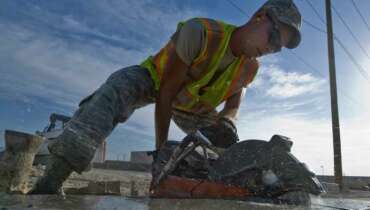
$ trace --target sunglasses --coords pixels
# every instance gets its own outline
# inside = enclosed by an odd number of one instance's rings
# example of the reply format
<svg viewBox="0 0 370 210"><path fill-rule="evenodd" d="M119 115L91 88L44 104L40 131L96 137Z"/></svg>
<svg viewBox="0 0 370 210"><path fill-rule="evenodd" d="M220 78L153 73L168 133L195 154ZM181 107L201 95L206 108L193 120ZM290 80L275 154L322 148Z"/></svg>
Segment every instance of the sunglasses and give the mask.
<svg viewBox="0 0 370 210"><path fill-rule="evenodd" d="M270 20L272 23L272 28L270 32L269 39L269 44L271 48L272 52L277 52L281 51L282 47L281 40L281 36L278 23L275 18L274 18L269 14L267 14L267 16Z"/></svg>

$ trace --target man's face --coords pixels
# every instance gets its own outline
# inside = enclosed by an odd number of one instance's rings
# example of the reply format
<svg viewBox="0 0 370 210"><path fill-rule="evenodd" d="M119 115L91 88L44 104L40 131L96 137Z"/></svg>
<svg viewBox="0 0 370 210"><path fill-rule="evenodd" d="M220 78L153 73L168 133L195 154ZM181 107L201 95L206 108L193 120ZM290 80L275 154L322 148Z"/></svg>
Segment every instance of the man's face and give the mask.
<svg viewBox="0 0 370 210"><path fill-rule="evenodd" d="M260 57L260 56L280 51L282 47L286 46L292 34L289 26L273 20L267 16L265 12L260 12L252 18L250 22L246 25L245 36L242 37L241 44L242 50L244 55L251 57Z"/></svg>

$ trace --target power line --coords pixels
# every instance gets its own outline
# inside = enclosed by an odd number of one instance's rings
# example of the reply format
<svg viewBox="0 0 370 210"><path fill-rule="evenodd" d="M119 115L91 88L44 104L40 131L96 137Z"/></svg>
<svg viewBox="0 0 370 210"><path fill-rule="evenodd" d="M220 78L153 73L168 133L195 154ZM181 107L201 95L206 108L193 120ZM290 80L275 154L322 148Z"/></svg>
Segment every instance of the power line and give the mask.
<svg viewBox="0 0 370 210"><path fill-rule="evenodd" d="M367 57L369 60L370 58L370 56L369 55L362 45L359 40L355 35L351 29L345 21L341 15L338 11L334 6L333 4L332 7L334 11L339 18L346 28L350 33L352 37L363 52Z"/></svg>
<svg viewBox="0 0 370 210"><path fill-rule="evenodd" d="M247 17L249 18L251 16L247 13L241 8L231 0L225 0L228 2L236 9L241 13ZM302 22L303 22L312 28L318 31L326 34L326 31L325 30L320 28L321 27L318 27L306 20L302 18Z"/></svg>
<svg viewBox="0 0 370 210"><path fill-rule="evenodd" d="M311 8L323 24L326 25L326 21L324 19L316 9L310 1L311 0L305 0L306 2Z"/></svg>
<svg viewBox="0 0 370 210"><path fill-rule="evenodd" d="M299 60L304 64L311 70L315 72L325 79L326 80L327 80L325 76L320 72L315 69L312 65L303 58L298 55L292 51L288 51L292 54ZM364 72L364 69L357 62L348 50L339 39L335 36L334 39L338 42L341 47L346 53L357 67L358 69L362 69ZM302 20L302 21L312 28L320 32L327 34L327 32L323 29L303 19ZM246 12L233 2L231 0L227 0L230 4L243 14L249 17L249 16ZM341 91L342 94L347 97L347 99L351 101L353 103L362 106L362 105L345 93ZM315 12L318 17L326 24L326 21L321 17L317 11L313 6L313 5L308 2L311 7ZM367 75L365 70L365 75L362 75L367 79Z"/></svg>
<svg viewBox="0 0 370 210"><path fill-rule="evenodd" d="M306 2L311 8L323 24L326 25L326 21L324 19L319 13L309 0L305 0ZM327 34L326 30L323 29L303 19L302 21L309 26L314 29L318 31L319 32L321 32Z"/></svg>
<svg viewBox="0 0 370 210"><path fill-rule="evenodd" d="M356 67L356 68L359 72L364 78L368 82L370 83L370 78L365 69L360 65L352 54L339 38L334 33L334 40L336 41ZM308 1L306 0L306 1L311 8L322 22L326 24L326 22L321 16L314 6ZM318 31L323 32L323 30L316 26L312 24L310 24L310 26ZM326 30L325 33L327 33ZM362 46L361 48L363 48Z"/></svg>
<svg viewBox="0 0 370 210"><path fill-rule="evenodd" d="M362 67L355 59L349 51L344 45L339 38L335 35L334 34L334 38L347 55L356 66L360 72L363 77L369 81L369 78L366 72ZM326 21L324 19L309 0L305 0L320 20L322 23L326 25ZM322 76L323 76L320 72L316 70L313 66L308 63L302 58L296 54L292 52L291 52L295 57L307 66L312 70ZM365 106L364 106L348 95L343 91L342 91L340 87L339 89L344 96L353 103L365 108ZM307 24L310 26L320 32L324 32L326 34L327 32L312 24ZM350 30L348 26L344 21L343 18L340 17L342 21L347 27L348 30ZM360 48L364 50L361 44L359 43ZM341 15L337 12L336 12L339 17ZM365 50L364 52L368 57L368 55ZM354 39L358 41L357 37ZM334 7L332 8L336 11ZM352 32L351 30L351 34L353 34ZM353 37L355 37L354 34Z"/></svg>
<svg viewBox="0 0 370 210"><path fill-rule="evenodd" d="M355 65L357 68L357 69L366 80L370 83L370 78L365 69L358 63L354 57L344 45L342 41L339 39L337 38L339 37L334 36L334 38L350 59Z"/></svg>
<svg viewBox="0 0 370 210"><path fill-rule="evenodd" d="M348 49L338 37L334 34L334 38L335 40L347 55L349 58L357 68L357 69L364 78L368 82L370 83L370 78L367 73L365 69L357 62L355 58ZM319 27L303 19L302 21L311 27L318 31L326 34L327 32ZM306 1L315 12L315 13L319 18L322 22L326 24L326 22L315 8L310 2ZM247 16L249 16L246 12L233 2L230 0L226 0L242 13Z"/></svg>
<svg viewBox="0 0 370 210"><path fill-rule="evenodd" d="M250 15L241 8L231 0L226 0L228 3L236 9L242 14L249 18L250 18ZM318 31L326 34L326 31L325 30L320 28L321 27L318 27L306 20L302 18L302 21L306 24L312 28L313 28Z"/></svg>
<svg viewBox="0 0 370 210"><path fill-rule="evenodd" d="M315 25L304 19L302 19L302 22L314 29L318 31L319 32L326 34L327 34L326 30L323 29Z"/></svg>
<svg viewBox="0 0 370 210"><path fill-rule="evenodd" d="M245 15L249 18L250 18L250 15L248 14L242 9L231 0L227 0L230 4L240 12Z"/></svg>
<svg viewBox="0 0 370 210"><path fill-rule="evenodd" d="M287 51L289 52L293 55L300 61L308 67L311 71L316 73L318 74L325 79L326 79L326 77L314 67L303 58L291 50Z"/></svg>
<svg viewBox="0 0 370 210"><path fill-rule="evenodd" d="M326 77L312 65L309 63L303 58L297 54L293 51L290 50L289 52L305 65L312 71L310 72L314 72L321 76L324 80L328 81ZM344 96L350 101L354 104L355 104L362 107L362 108L366 108L366 107L353 98L347 94L340 88L338 88L342 95Z"/></svg>
<svg viewBox="0 0 370 210"><path fill-rule="evenodd" d="M364 17L356 4L354 0L351 0L352 3L355 9L359 15L369 31L370 31L370 27L368 23Z"/></svg>

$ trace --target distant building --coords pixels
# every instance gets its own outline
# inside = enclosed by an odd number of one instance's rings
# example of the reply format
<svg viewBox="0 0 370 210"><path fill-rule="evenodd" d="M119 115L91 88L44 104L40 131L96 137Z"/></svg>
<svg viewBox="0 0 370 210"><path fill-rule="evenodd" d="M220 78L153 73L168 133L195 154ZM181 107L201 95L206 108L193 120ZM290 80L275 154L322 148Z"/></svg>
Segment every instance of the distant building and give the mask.
<svg viewBox="0 0 370 210"><path fill-rule="evenodd" d="M1 161L5 148L4 147L0 147L0 159Z"/></svg>
<svg viewBox="0 0 370 210"><path fill-rule="evenodd" d="M150 151L132 151L131 154L130 161L136 163L140 163L151 164L153 160L152 156L147 154Z"/></svg>

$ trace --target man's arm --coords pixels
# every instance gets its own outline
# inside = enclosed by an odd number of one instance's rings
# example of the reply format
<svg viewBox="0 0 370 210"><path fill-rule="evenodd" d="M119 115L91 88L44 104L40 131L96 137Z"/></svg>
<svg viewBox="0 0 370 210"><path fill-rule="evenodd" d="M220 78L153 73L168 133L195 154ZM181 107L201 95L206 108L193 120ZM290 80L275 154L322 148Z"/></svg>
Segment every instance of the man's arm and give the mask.
<svg viewBox="0 0 370 210"><path fill-rule="evenodd" d="M170 122L172 115L172 103L178 93L184 84L187 78L188 67L179 57L176 52L175 45L170 41L169 56L168 65L165 67L159 90L158 96L156 101L155 110L155 120L156 142L156 150L160 149L163 144L167 141Z"/></svg>
<svg viewBox="0 0 370 210"><path fill-rule="evenodd" d="M237 92L226 100L225 103L223 110L218 114L219 118L225 117L233 121L235 121L237 116L240 105L246 89L244 88ZM246 66L247 64L248 71L252 72L256 72L259 68L259 64L257 60L255 59L251 59L247 62ZM244 86L245 87L247 87L251 81L247 80L246 79Z"/></svg>
<svg viewBox="0 0 370 210"><path fill-rule="evenodd" d="M245 91L241 90L240 91L236 93L230 97L225 101L225 104L223 109L218 115L219 118L225 117L233 121L237 120L236 119L239 108Z"/></svg>

